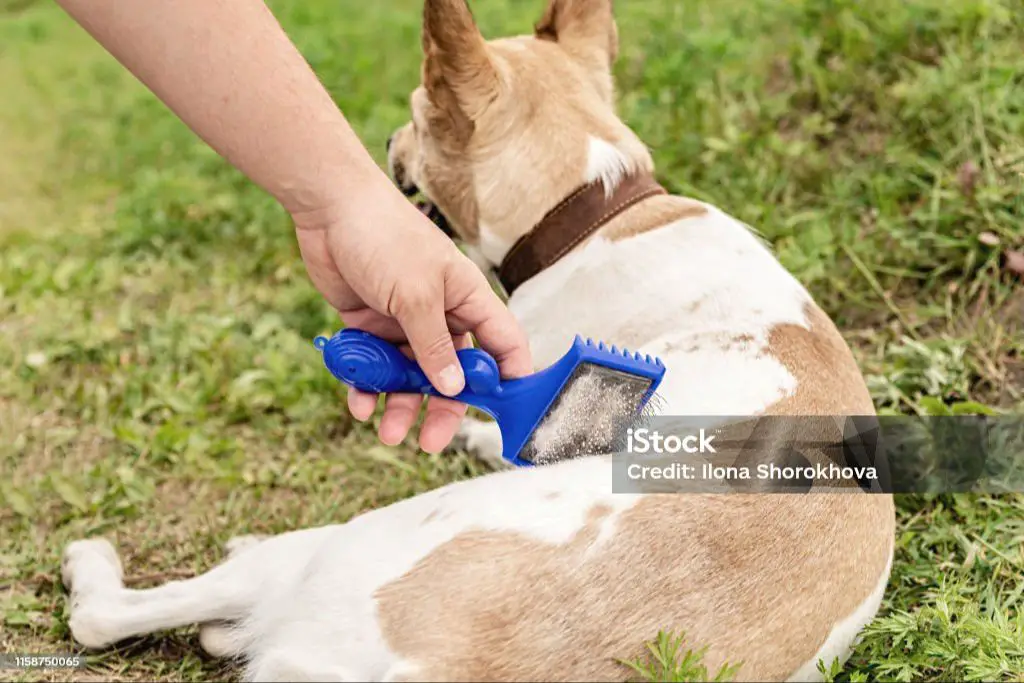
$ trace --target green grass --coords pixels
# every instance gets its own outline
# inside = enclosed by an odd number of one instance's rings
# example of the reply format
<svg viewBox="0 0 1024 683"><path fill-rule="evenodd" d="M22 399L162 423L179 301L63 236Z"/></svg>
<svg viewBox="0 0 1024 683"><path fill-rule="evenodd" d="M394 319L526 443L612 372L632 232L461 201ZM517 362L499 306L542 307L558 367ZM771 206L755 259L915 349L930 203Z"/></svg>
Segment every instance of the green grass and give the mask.
<svg viewBox="0 0 1024 683"><path fill-rule="evenodd" d="M286 214L199 141L50 2L3 0L0 14L0 472L0 652L70 652L58 557L67 541L98 532L115 538L136 586L205 570L220 559L227 536L334 522L482 470L469 457L384 448L345 415L340 388L319 368L309 339L338 325L303 273ZM924 412L951 393L1002 410L1024 410L1024 288L1003 265L1004 251L1024 248L1024 4L1019 0L733 0L653 1L618 4L622 57L617 67L621 113L653 149L662 182L675 190L714 202L759 229L838 323L857 355L881 411ZM1020 496L901 497L895 569L882 610L847 667L828 676L851 680L1024 680L1024 499ZM276 1L270 4L380 162L387 135L407 117L407 96L419 77L419 2ZM195 680L235 675L200 653L194 628L140 639L91 658L84 678ZM474 2L477 16L488 35L527 31L542 9L540 0ZM698 642L687 657L664 633L641 676L665 681L701 678ZM71 678L69 673L29 673L24 678Z"/></svg>
<svg viewBox="0 0 1024 683"><path fill-rule="evenodd" d="M647 652L642 656L632 660L624 660L622 663L634 672L643 681L712 681L716 683L723 681L731 681L741 667L739 664L724 664L714 676L710 676L703 661L707 646L695 650L686 647L685 634L673 634L662 631L647 646Z"/></svg>

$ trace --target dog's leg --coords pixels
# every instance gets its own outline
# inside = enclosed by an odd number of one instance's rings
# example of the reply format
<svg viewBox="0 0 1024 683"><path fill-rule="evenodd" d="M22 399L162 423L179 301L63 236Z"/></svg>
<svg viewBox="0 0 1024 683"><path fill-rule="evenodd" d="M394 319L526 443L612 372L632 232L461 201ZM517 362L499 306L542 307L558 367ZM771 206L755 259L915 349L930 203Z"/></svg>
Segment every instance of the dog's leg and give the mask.
<svg viewBox="0 0 1024 683"><path fill-rule="evenodd" d="M200 624L199 635L200 644L209 655L216 658L236 657L243 654L246 641L243 633L233 622L218 621ZM263 542L268 537L261 535L243 535L230 538L224 546L229 560L237 557Z"/></svg>
<svg viewBox="0 0 1024 683"><path fill-rule="evenodd" d="M500 431L497 423L492 421L488 422L472 418L465 418L462 423L451 447L458 449L464 449L493 469L498 470L508 469L514 467L502 457L502 443Z"/></svg>
<svg viewBox="0 0 1024 683"><path fill-rule="evenodd" d="M231 560L196 578L172 582L156 588L141 590L126 589L122 582L122 570L113 547L104 539L93 539L71 543L65 551L62 572L65 584L71 591L71 613L69 623L74 639L88 648L101 648L131 636L215 620L237 620L245 616L260 593L260 576L246 561Z"/></svg>
<svg viewBox="0 0 1024 683"><path fill-rule="evenodd" d="M203 575L183 581L174 581L152 589L132 590L123 586L121 565L111 544L102 539L73 542L65 551L62 572L65 584L71 592L70 626L75 640L90 648L100 648L128 637L182 626L212 622L244 622L257 604L297 581L324 538L332 533L332 527L320 527L287 533L254 543L249 541L233 543L229 559ZM231 628L228 640L210 646L230 654L240 654L258 635Z"/></svg>

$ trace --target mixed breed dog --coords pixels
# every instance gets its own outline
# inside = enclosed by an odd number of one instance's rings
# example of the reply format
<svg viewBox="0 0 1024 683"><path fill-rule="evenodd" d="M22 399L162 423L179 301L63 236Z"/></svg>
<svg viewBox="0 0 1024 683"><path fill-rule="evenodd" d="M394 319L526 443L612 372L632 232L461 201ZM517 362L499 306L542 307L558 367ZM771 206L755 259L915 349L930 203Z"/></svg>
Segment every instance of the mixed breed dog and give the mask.
<svg viewBox="0 0 1024 683"><path fill-rule="evenodd" d="M368 512L345 523L264 538L240 537L229 543L227 560L200 576L143 590L126 589L118 556L106 539L82 539L67 546L61 570L70 594L70 631L80 645L99 649L136 635L199 623L201 644L211 655L241 658L247 681L625 680L632 674L620 661L634 658L661 629L685 634L686 642L706 649L707 670L738 663L741 680L819 680L818 661L845 660L861 629L879 609L890 571L894 541L894 509L891 495L829 491L811 495L611 494L611 456L594 455L534 468L503 468ZM609 340L660 357L669 369L658 392L669 415L873 415L873 405L854 359L832 322L750 228L710 204L669 194L655 181L649 149L615 114L612 70L619 42L610 0L551 0L533 34L486 41L463 0L427 0L424 7L422 84L411 95L411 120L389 141L389 169L401 189L426 195L480 267L497 272L510 292L509 306L527 331L538 369L557 361L576 334ZM492 422L467 420L460 435L462 445L489 463L502 464L500 435Z"/></svg>

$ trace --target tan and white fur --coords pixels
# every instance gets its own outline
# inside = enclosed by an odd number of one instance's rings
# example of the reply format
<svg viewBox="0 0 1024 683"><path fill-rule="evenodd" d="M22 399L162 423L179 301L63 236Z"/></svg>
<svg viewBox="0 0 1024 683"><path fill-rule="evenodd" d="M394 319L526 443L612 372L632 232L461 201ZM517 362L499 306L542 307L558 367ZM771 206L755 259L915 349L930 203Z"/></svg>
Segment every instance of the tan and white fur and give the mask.
<svg viewBox="0 0 1024 683"><path fill-rule="evenodd" d="M893 552L894 517L891 496L875 494L747 495L612 495L609 458L589 457L544 467L501 471L429 492L336 525L235 542L226 562L198 577L144 590L127 589L112 545L101 539L74 542L66 550L62 575L71 592L70 630L80 644L98 649L137 634L200 623L202 645L213 654L244 657L249 680L624 680L631 674L619 661L636 657L660 629L684 633L688 645L707 648L705 661L712 674L725 662L739 664L739 680L815 680L818 660L845 659L861 628L877 613L887 581ZM666 415L850 415L874 412L853 357L832 323L750 229L713 205L664 195L642 201L515 292L508 304L527 331L538 368L561 356L577 332L660 356L669 370L660 389ZM405 189L417 187L441 208L480 265L489 268L499 263L511 244L579 185L601 177L610 186L625 174L653 168L647 149L614 113L611 70L618 44L610 0L552 0L534 35L485 42L463 0L426 0L423 83L412 95L413 122L396 132L389 153L392 172ZM473 451L494 462L501 441L493 424L470 421L461 435Z"/></svg>

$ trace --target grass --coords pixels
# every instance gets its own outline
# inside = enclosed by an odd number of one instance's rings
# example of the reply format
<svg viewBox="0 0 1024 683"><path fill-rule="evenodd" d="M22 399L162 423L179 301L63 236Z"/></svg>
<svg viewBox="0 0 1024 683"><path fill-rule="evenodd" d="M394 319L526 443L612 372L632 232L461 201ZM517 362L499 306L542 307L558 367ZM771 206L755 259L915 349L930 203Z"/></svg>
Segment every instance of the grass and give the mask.
<svg viewBox="0 0 1024 683"><path fill-rule="evenodd" d="M657 681L731 681L741 666L724 664L714 676L709 676L706 666L703 662L706 646L696 651L686 647L685 634L673 634L662 631L647 646L647 651L644 656L622 663L628 667L642 680Z"/></svg>
<svg viewBox="0 0 1024 683"><path fill-rule="evenodd" d="M71 652L57 567L61 548L72 539L99 532L114 538L137 586L205 570L220 559L226 537L244 532L270 533L331 522L482 471L465 455L425 456L411 448L387 449L345 416L340 389L318 366L309 340L338 323L305 277L285 214L209 150L50 2L3 0L0 14L0 327L0 652ZM662 182L675 190L712 201L758 228L839 324L867 375L880 411L925 412L954 396L1013 413L1024 409L1024 287L1006 265L1006 253L1024 248L1024 4L1019 0L716 0L618 4L622 54L617 67L621 113L653 149ZM843 680L1024 680L1024 497L901 496L895 565L882 612L842 671L822 663L828 677ZM371 3L277 0L270 4L380 162L386 137L407 116L407 97L418 77L418 1ZM22 672L24 680L199 680L234 676L235 671L200 654L194 628L140 639L89 658L86 672ZM652 680L700 679L699 646L651 633L653 659L633 671ZM542 9L540 0L474 2L478 19L489 36L528 30Z"/></svg>

